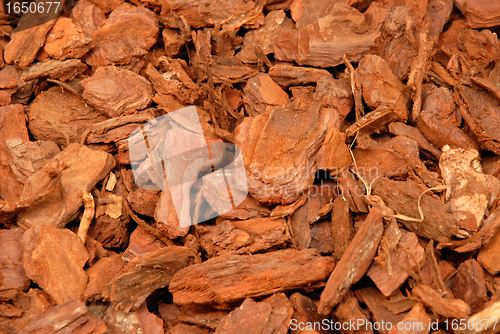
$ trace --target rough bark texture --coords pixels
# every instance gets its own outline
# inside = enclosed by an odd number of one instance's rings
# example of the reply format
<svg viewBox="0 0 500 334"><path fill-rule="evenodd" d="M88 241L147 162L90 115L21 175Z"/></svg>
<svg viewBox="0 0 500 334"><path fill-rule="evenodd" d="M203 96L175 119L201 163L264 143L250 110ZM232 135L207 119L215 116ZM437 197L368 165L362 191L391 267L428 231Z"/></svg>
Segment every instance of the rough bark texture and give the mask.
<svg viewBox="0 0 500 334"><path fill-rule="evenodd" d="M401 333L396 324L423 324L404 333L451 332L454 322L476 325L460 333L498 332L477 328L481 320L499 318L500 280L500 73L500 2L493 0L71 0L58 2L16 0L0 2L0 333L159 334L264 333L326 334L345 323L365 324L355 329L342 327L338 333ZM394 328L372 328L383 321Z"/></svg>

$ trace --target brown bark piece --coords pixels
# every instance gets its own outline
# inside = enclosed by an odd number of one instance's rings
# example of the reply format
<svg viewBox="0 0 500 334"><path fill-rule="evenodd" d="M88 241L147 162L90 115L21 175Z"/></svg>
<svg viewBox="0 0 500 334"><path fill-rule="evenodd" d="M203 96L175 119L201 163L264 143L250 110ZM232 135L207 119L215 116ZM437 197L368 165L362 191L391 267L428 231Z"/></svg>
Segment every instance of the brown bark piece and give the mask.
<svg viewBox="0 0 500 334"><path fill-rule="evenodd" d="M43 46L47 34L51 29L56 21L52 20L31 28L18 31L12 34L10 42L5 46L4 53L4 59L7 64L14 64L23 69L30 65L34 60L39 50ZM31 20L36 19L31 15ZM27 19L30 15L26 15Z"/></svg>
<svg viewBox="0 0 500 334"><path fill-rule="evenodd" d="M0 230L0 243L2 246L2 251L0 254L0 289L6 289L13 288L21 290L25 290L29 287L30 281L26 275L24 268L23 269L22 252L20 242L22 236L21 232L13 230Z"/></svg>
<svg viewBox="0 0 500 334"><path fill-rule="evenodd" d="M105 247L110 248L121 248L127 246L130 234L130 222L131 218L124 210L125 193L121 190L119 195L109 194L102 196L112 203L100 204L97 205L96 210L95 222L92 223L88 231L89 236L99 242Z"/></svg>
<svg viewBox="0 0 500 334"><path fill-rule="evenodd" d="M425 305L434 311L434 312L447 318L466 319L470 316L471 312L470 306L460 299L450 298L443 298L440 293L429 286L424 284L419 284L412 290L412 294L422 300Z"/></svg>
<svg viewBox="0 0 500 334"><path fill-rule="evenodd" d="M205 0L199 1L194 4L187 0L172 0L162 6L162 13L161 18L168 27L177 28L177 22L173 16L166 14L172 11L180 17L183 16L191 28L203 28L209 26L222 26L223 30L229 31L236 31L243 25L251 26L263 18L262 10L266 2L257 0L246 2L242 0L233 1L227 0L221 1Z"/></svg>
<svg viewBox="0 0 500 334"><path fill-rule="evenodd" d="M214 79L214 83L235 83L244 82L257 74L257 71L253 68L243 64L244 63L235 57L217 57L213 60L213 64L210 70L212 71ZM205 72L208 73L208 70Z"/></svg>
<svg viewBox="0 0 500 334"><path fill-rule="evenodd" d="M484 91L478 91L465 86L459 87L460 96L463 102L460 105L460 111L464 119L474 133L478 141L482 147L500 155L500 113L498 110L498 102L496 98L489 95Z"/></svg>
<svg viewBox="0 0 500 334"><path fill-rule="evenodd" d="M488 300L483 269L477 261L473 259L470 259L460 264L458 268L455 281L452 288L455 296L465 301L469 305L470 305L473 312L478 311Z"/></svg>
<svg viewBox="0 0 500 334"><path fill-rule="evenodd" d="M11 168L19 181L24 184L31 175L41 169L48 161L61 152L60 148L52 141L39 141L33 142L29 141L25 142L19 137L11 137L6 142L8 151L12 159Z"/></svg>
<svg viewBox="0 0 500 334"><path fill-rule="evenodd" d="M329 14L300 29L297 34L296 42L292 41L286 48L290 49L293 52L288 56L283 57L283 52L276 52L276 47L279 48L279 44L275 44L275 55L276 59L284 61L294 60L300 65L310 65L320 67L332 67L343 63L343 56L346 55L349 61L358 61L372 50L376 40L380 35L378 31L371 31L362 14L358 10L343 3L335 3L332 8ZM292 33L286 30L284 35L277 36L283 46L285 35ZM296 51L293 50L296 44Z"/></svg>
<svg viewBox="0 0 500 334"><path fill-rule="evenodd" d="M131 62L132 58L143 56L156 43L159 32L157 19L153 12L145 8L128 6L123 6L115 9L101 27L92 33L91 38L95 47L85 57L86 62L93 67L111 65L125 65Z"/></svg>
<svg viewBox="0 0 500 334"><path fill-rule="evenodd" d="M463 14L466 18L467 25L473 28L484 28L496 26L500 24L500 4L494 0L454 0L454 3Z"/></svg>
<svg viewBox="0 0 500 334"><path fill-rule="evenodd" d="M243 45L241 51L235 56L247 64L247 62L254 63L258 61L258 57L254 48L258 47L265 56L274 52L274 42L277 36L284 30L294 28L293 22L288 18L283 10L269 12L266 17L262 26L252 31L246 33L243 40Z"/></svg>
<svg viewBox="0 0 500 334"><path fill-rule="evenodd" d="M236 309L227 316L222 319L215 332L218 334L234 334L238 333L245 334L255 333L270 334L283 334L288 333L289 323L293 313L293 309L289 301L283 293L279 293L257 303L248 298Z"/></svg>
<svg viewBox="0 0 500 334"><path fill-rule="evenodd" d="M392 71L400 81L407 78L411 66L412 60L418 56L418 44L417 39L421 30L424 25L422 21L426 13L427 1L423 1L410 3L405 3L395 0L383 2L372 2L364 14L367 22L370 22L370 28L374 30L380 30L381 38L377 40L377 44L375 53L387 61Z"/></svg>
<svg viewBox="0 0 500 334"><path fill-rule="evenodd" d="M124 152L129 156L128 148L128 144L124 145L122 143L126 143L132 132L138 128L143 124L154 119L156 115L155 111L151 108L149 108L144 110L138 111L132 114L124 115L105 120L101 122L97 122L92 125L92 128L85 139L86 142L91 144L108 143L115 143L120 153L122 147L125 146ZM130 157L127 157L128 161L128 165L130 162Z"/></svg>
<svg viewBox="0 0 500 334"><path fill-rule="evenodd" d="M299 249L306 249L311 246L312 234L310 224L312 224L321 218L318 212L322 207L331 202L333 195L333 189L327 185L323 186L312 186L311 191L306 199L303 203L290 217L289 222L289 226L292 237L292 243Z"/></svg>
<svg viewBox="0 0 500 334"><path fill-rule="evenodd" d="M320 99L325 98L323 106L325 108L331 108L337 111L340 119L338 124L334 124L336 129L340 129L341 122L345 119L350 112L354 104L352 90L349 78L345 76L341 76L339 79L335 79L326 76L318 78L316 90L313 98Z"/></svg>
<svg viewBox="0 0 500 334"><path fill-rule="evenodd" d="M480 32L469 28L463 28L460 32L458 38L458 46L460 50L467 54L468 58L477 64L482 67L487 67L499 57L500 51L500 45L497 36L493 33L486 29Z"/></svg>
<svg viewBox="0 0 500 334"><path fill-rule="evenodd" d="M358 329L363 330L368 330L374 328L374 323L377 322L380 328L379 332L383 334L389 334L388 326L381 326L382 322L386 324L390 322L394 326L398 323L405 317L405 313L398 314L396 315L389 311L389 310L385 305L386 299L381 292L374 287L370 287L361 289L355 291L356 295L362 303L366 304L373 317L373 323L365 323L357 327Z"/></svg>
<svg viewBox="0 0 500 334"><path fill-rule="evenodd" d="M378 245L382 237L384 229L382 222L382 214L380 210L376 208L372 209L349 245L346 251L330 276L326 286L322 293L318 309L319 314L323 315L327 315L331 310L335 306L341 301L351 286L364 276L375 256Z"/></svg>
<svg viewBox="0 0 500 334"><path fill-rule="evenodd" d="M476 149L478 148L476 142L468 136L459 128L444 122L437 116L431 112L424 110L423 109L417 123L419 128L429 141L441 149L444 145L448 145L453 148Z"/></svg>
<svg viewBox="0 0 500 334"><path fill-rule="evenodd" d="M100 304L94 305L90 304L89 306L92 313L97 315L97 316L105 321L115 332L120 333L124 333L137 334L144 333L142 329L139 317L137 312L124 312L116 308L109 304Z"/></svg>
<svg viewBox="0 0 500 334"><path fill-rule="evenodd" d="M396 290L405 282L409 275L406 269L410 269L416 267L421 267L425 261L425 256L423 247L418 243L418 238L414 233L401 230L402 235L396 248L389 254L390 268L388 263L385 263L385 266L375 261L371 266L367 272L368 275L383 294L387 297L391 295Z"/></svg>
<svg viewBox="0 0 500 334"><path fill-rule="evenodd" d="M294 309L293 318L290 323L290 326L301 324L312 323L317 323L321 322L324 318L318 315L317 311L317 307L315 303L308 297L297 292L294 292L290 297L290 301ZM327 331L319 329L321 330L315 331L310 330L306 333L315 334L326 334ZM292 334L301 334L306 332L304 330L290 328Z"/></svg>
<svg viewBox="0 0 500 334"><path fill-rule="evenodd" d="M178 30L166 28L162 32L162 36L166 55L170 58L174 58L182 53L186 42L183 38L182 34Z"/></svg>
<svg viewBox="0 0 500 334"><path fill-rule="evenodd" d="M270 216L272 218L283 218L289 216L290 216L295 212L306 202L307 198L306 196L303 196L296 201L290 204L282 205L278 205L271 211Z"/></svg>
<svg viewBox="0 0 500 334"><path fill-rule="evenodd" d="M354 230L350 213L349 207L349 203L343 194L333 200L333 203L331 217L331 228L334 246L334 254L336 259L340 260L347 249L351 241L354 234Z"/></svg>
<svg viewBox="0 0 500 334"><path fill-rule="evenodd" d="M88 258L88 254L79 237L68 229L59 229L49 226L37 226L25 232L21 240L24 266L27 276L35 282L51 296L59 306L73 300L81 298L86 287L87 283L87 276L83 269Z"/></svg>
<svg viewBox="0 0 500 334"><path fill-rule="evenodd" d="M362 87L364 101L373 109L380 110L384 108L389 108L396 118L400 121L406 122L408 115L409 92L408 87L401 82L393 73L389 63L379 56L373 55L367 55L359 63L356 72ZM388 122L393 121L390 118Z"/></svg>
<svg viewBox="0 0 500 334"><path fill-rule="evenodd" d="M189 231L190 226L181 227L172 196L170 191L171 190L167 189L162 191L160 197L156 206L155 213L154 217L156 222L157 227L160 233L171 239L174 239L178 237L182 237L186 236ZM182 195L180 199L182 200Z"/></svg>
<svg viewBox="0 0 500 334"><path fill-rule="evenodd" d="M100 115L95 109L87 105L83 99L66 90L57 87L53 87L38 95L28 108L28 124L30 131L37 140L51 140L62 146L66 146L72 142L81 142L83 134L91 127L94 122L106 119Z"/></svg>
<svg viewBox="0 0 500 334"><path fill-rule="evenodd" d="M277 84L276 84L268 74L258 74L258 75L248 80L243 92L244 92L243 99L247 113L252 117L271 111L274 107L286 105L289 101L289 95Z"/></svg>
<svg viewBox="0 0 500 334"><path fill-rule="evenodd" d="M472 232L477 231L482 224L484 216L487 210L497 198L500 192L500 181L494 177L483 173L481 168L479 152L473 149L466 150L460 149L451 149L445 145L439 164L444 181L449 188L447 191L446 197L449 202L450 210L455 216L460 227Z"/></svg>
<svg viewBox="0 0 500 334"><path fill-rule="evenodd" d="M317 165L318 169L328 171L332 176L336 176L340 175L346 171L348 166L352 163L352 158L346 145L344 145L346 140L344 134L339 131L341 121L338 116L338 112L333 108L323 108L324 112L330 112L334 115L333 126L328 130L321 148L317 155Z"/></svg>
<svg viewBox="0 0 500 334"><path fill-rule="evenodd" d="M428 260L421 270L423 282L427 283L429 285L434 289L438 289L438 286L443 285L437 281L441 281L445 284L448 284L448 281L456 274L456 270L455 266L451 262L444 260L438 260L437 263L437 275L432 273L433 269L431 269L431 266Z"/></svg>
<svg viewBox="0 0 500 334"><path fill-rule="evenodd" d="M461 253L471 252L479 249L484 245L488 244L500 227L500 211L498 206L494 211L490 213L488 217L486 218L479 231L475 233L470 237L466 239L462 240L457 240L442 244L438 245L438 249L443 248L448 248L452 249L456 252Z"/></svg>
<svg viewBox="0 0 500 334"><path fill-rule="evenodd" d="M497 320L500 316L500 302L496 301L485 305L484 309L472 315L468 320L472 323L478 323L478 326L472 326L463 330L458 330L455 332L461 334L492 333L498 333L498 328L492 322ZM486 321L486 319L496 319L492 321ZM479 329L480 326L483 329Z"/></svg>
<svg viewBox="0 0 500 334"><path fill-rule="evenodd" d="M19 182L11 168L12 160L8 151L8 145L6 142L9 138L16 137L24 141L28 141L29 140L23 106L18 104L14 105L4 106L0 107L0 192L0 198L5 201L13 202L17 202L20 198L23 186L21 182Z"/></svg>
<svg viewBox="0 0 500 334"><path fill-rule="evenodd" d="M412 61L408 81L408 85L412 91L413 107L411 113L411 117L412 121L416 121L420 114L422 102L422 90L423 82L427 77L427 71L430 59L434 51L434 46L438 37L444 26L447 22L453 9L453 4L452 0L431 0L426 3L426 16L421 24L421 27L418 27L419 19L415 20L414 23L418 28L418 42L415 41L414 44L418 43L418 52L416 56Z"/></svg>
<svg viewBox="0 0 500 334"><path fill-rule="evenodd" d="M63 81L67 81L84 72L88 68L81 60L75 59L70 59L63 61L61 60L51 59L44 62L39 62L32 65L25 69L20 75L20 79L27 82L34 79L45 78L57 79Z"/></svg>
<svg viewBox="0 0 500 334"><path fill-rule="evenodd" d="M294 62L298 57L298 37L299 35L298 30L283 30L278 36L275 40L274 45L274 55L277 60L288 62Z"/></svg>
<svg viewBox="0 0 500 334"><path fill-rule="evenodd" d="M99 67L92 77L80 81L79 86L83 90L82 97L93 105L103 113L111 117L115 117L132 110L140 110L147 107L153 97L153 90L149 82L143 77L130 71L113 66Z"/></svg>
<svg viewBox="0 0 500 334"><path fill-rule="evenodd" d="M398 220L409 230L422 237L436 240L440 242L448 240L459 233L459 229L455 217L447 211L446 205L442 202L427 193L422 196L420 203L424 216L423 222L415 222L403 219ZM424 191L413 180L401 181L396 181L386 178L378 180L374 187L373 191L374 195L380 196L385 203L397 214L403 215L417 219L421 219L417 203L419 198Z"/></svg>
<svg viewBox="0 0 500 334"><path fill-rule="evenodd" d="M289 204L297 200L313 181L315 169L313 162L316 154L320 148L333 118L333 112L327 109L319 110L319 105L316 103L307 110L299 109L291 102L284 107L278 107L268 113L244 120L236 129L236 143L241 149L249 181L249 191L255 198L261 202ZM346 167L345 163L350 164L350 161L341 161L336 167L340 170ZM345 143L340 143L336 150L346 150ZM294 139L285 138L285 133L294 133Z"/></svg>
<svg viewBox="0 0 500 334"><path fill-rule="evenodd" d="M441 155L441 151L439 150L429 141L427 139L418 128L407 125L401 122L393 122L389 124L388 128L391 133L397 136L405 136L414 140L418 143L420 149L427 151L433 155L438 159Z"/></svg>
<svg viewBox="0 0 500 334"><path fill-rule="evenodd" d="M301 286L323 281L333 269L334 263L331 258L319 256L315 250L305 250L301 251L290 249L263 254L253 255L223 255L208 260L200 264L193 265L182 270L176 274L170 283L169 291L173 294L174 302L178 304L196 303L205 304L214 302L223 304L244 299L248 297L256 297L297 288Z"/></svg>
<svg viewBox="0 0 500 334"><path fill-rule="evenodd" d="M132 192L127 196L127 200L133 210L139 214L144 215L151 217L154 217L155 208L157 203L159 199L160 193L159 191L147 190L141 189L143 188L138 188L136 191Z"/></svg>
<svg viewBox="0 0 500 334"><path fill-rule="evenodd" d="M487 244L482 247L478 254L477 259L480 264L489 272L495 276L500 270L500 232L497 232L493 237Z"/></svg>
<svg viewBox="0 0 500 334"><path fill-rule="evenodd" d="M62 227L77 216L79 208L83 205L81 189L89 191L113 168L115 163L113 157L106 152L96 151L76 143L69 145L66 149L56 156L45 166L28 179L24 189L22 199L28 198L44 190L50 183L54 173L54 169L64 169L56 173L60 173L61 187L42 201L24 210L17 217L18 224L25 228L40 225L45 225L57 227Z"/></svg>
<svg viewBox="0 0 500 334"><path fill-rule="evenodd" d="M95 5L89 0L79 0L73 8L70 15L73 20L77 26L81 27L86 37L90 37L94 31L98 30L102 25L106 19L105 15L100 8Z"/></svg>
<svg viewBox="0 0 500 334"><path fill-rule="evenodd" d="M70 58L80 58L92 48L91 39L86 37L80 27L79 27L73 23L72 19L64 17L60 17L56 21L51 30L49 31L45 42L44 51L52 58L60 60L64 60Z"/></svg>
<svg viewBox="0 0 500 334"><path fill-rule="evenodd" d="M103 288L102 295L105 299L109 300L115 304L121 310L128 312L139 307L153 291L168 286L172 279L175 273L184 268L192 263L192 256L188 247L170 246L135 258L127 265L122 269L121 273L110 282Z"/></svg>
<svg viewBox="0 0 500 334"><path fill-rule="evenodd" d="M378 177L400 177L408 174L409 167L406 161L393 151L385 148L369 148L367 149L357 148L352 151L357 165L357 171L365 181L369 184Z"/></svg>
<svg viewBox="0 0 500 334"><path fill-rule="evenodd" d="M340 332L346 334L353 334L357 333L362 334L370 334L374 333L373 329L361 326L357 326L358 322L366 324L371 320L367 314L360 306L358 300L353 293L349 290L345 297L337 306L333 313L338 322L343 323L355 323L356 325L353 330L351 327Z"/></svg>
<svg viewBox="0 0 500 334"><path fill-rule="evenodd" d="M12 89L16 88L19 84L19 79L18 70L16 66L14 65L8 65L3 67L0 71L0 89Z"/></svg>
<svg viewBox="0 0 500 334"><path fill-rule="evenodd" d="M286 228L284 219L259 218L255 219L240 221L225 221L214 226L199 226L198 231L200 243L210 257L225 253L247 254L285 245L289 238L285 233Z"/></svg>

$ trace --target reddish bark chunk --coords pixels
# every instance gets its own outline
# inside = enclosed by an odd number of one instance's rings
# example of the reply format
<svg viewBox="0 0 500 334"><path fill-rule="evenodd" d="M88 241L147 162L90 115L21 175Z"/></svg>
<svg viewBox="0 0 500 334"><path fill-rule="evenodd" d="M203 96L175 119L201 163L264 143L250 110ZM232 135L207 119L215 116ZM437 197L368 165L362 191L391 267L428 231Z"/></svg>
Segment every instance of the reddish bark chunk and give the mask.
<svg viewBox="0 0 500 334"><path fill-rule="evenodd" d="M251 255L224 255L213 258L200 264L193 265L182 270L176 274L170 283L169 290L173 294L175 303L180 304L195 303L206 304L215 302L223 304L244 299L248 297L257 297L288 290L305 285L323 281L333 269L334 263L332 259L318 255L315 250L305 250L301 251L290 249L265 254Z"/></svg>
<svg viewBox="0 0 500 334"><path fill-rule="evenodd" d="M130 71L113 66L107 67L99 67L94 75L84 80L80 81L79 86L83 90L82 97L103 113L111 117L119 116L128 111L145 109L153 98L153 90L150 83L143 77Z"/></svg>
<svg viewBox="0 0 500 334"><path fill-rule="evenodd" d="M88 254L79 237L68 229L59 229L49 226L37 226L25 232L21 240L24 267L29 278L35 282L51 296L58 305L62 305L73 300L81 298L87 285L87 276L83 268L88 258Z"/></svg>
<svg viewBox="0 0 500 334"><path fill-rule="evenodd" d="M156 42L159 31L158 26L157 19L153 12L145 8L124 6L115 9L101 27L94 31L90 36L95 46L85 58L87 63L93 67L111 65L124 65L130 63L133 58L143 56Z"/></svg>
<svg viewBox="0 0 500 334"><path fill-rule="evenodd" d="M23 141L29 141L23 105L10 105L6 106L0 107L0 173L3 177L0 177L0 198L5 201L13 202L17 202L20 198L23 186L18 180L10 167L13 161L9 154L7 140L10 138L15 137L19 138Z"/></svg>
<svg viewBox="0 0 500 334"><path fill-rule="evenodd" d="M80 58L89 51L92 47L90 38L87 38L79 27L73 23L72 19L63 17L57 19L53 27L48 33L45 43L44 50L51 58L62 60L70 58Z"/></svg>

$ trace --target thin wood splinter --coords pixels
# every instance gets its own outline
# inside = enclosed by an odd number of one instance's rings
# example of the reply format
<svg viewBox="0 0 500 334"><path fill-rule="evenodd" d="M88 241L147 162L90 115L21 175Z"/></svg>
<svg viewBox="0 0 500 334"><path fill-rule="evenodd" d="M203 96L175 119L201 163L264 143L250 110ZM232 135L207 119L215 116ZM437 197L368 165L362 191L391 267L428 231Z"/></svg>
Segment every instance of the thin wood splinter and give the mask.
<svg viewBox="0 0 500 334"><path fill-rule="evenodd" d="M79 227L78 231L78 235L85 245L86 236L93 218L95 214L95 205L93 197L90 193L83 189L82 190L82 196L84 204L84 211Z"/></svg>

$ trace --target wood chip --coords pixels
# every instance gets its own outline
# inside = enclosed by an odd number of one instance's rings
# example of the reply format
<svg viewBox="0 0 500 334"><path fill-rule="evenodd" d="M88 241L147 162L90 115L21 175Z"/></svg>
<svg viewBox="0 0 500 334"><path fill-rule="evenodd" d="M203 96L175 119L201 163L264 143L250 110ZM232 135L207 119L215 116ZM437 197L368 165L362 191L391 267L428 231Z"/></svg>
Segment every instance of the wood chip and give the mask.
<svg viewBox="0 0 500 334"><path fill-rule="evenodd" d="M315 250L305 250L301 251L290 249L265 254L251 255L222 255L199 264L193 265L178 272L170 282L169 291L174 295L174 302L178 304L197 303L203 304L214 303L223 304L244 299L248 297L256 297L293 289L303 285L311 284L323 281L330 273L333 268L334 263L332 259L318 255Z"/></svg>
<svg viewBox="0 0 500 334"><path fill-rule="evenodd" d="M383 234L382 214L379 209L372 209L353 239L329 278L325 289L322 293L318 309L319 314L323 315L327 315L331 310L335 306L340 302L351 286L359 280L366 272L375 256L376 250Z"/></svg>
<svg viewBox="0 0 500 334"><path fill-rule="evenodd" d="M43 290L49 294L58 305L62 305L73 300L81 298L86 287L87 283L87 276L83 269L88 258L88 254L83 244L78 236L69 230L65 229L57 229L51 226L36 226L25 233L21 239L21 243L23 255L23 261L27 276L39 285Z"/></svg>

